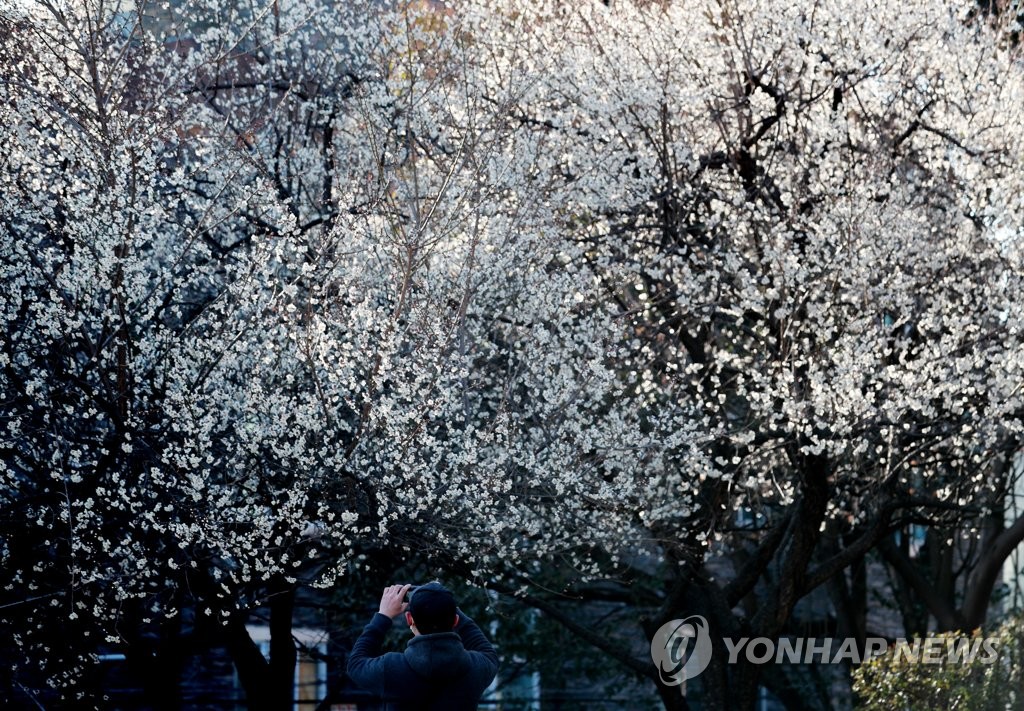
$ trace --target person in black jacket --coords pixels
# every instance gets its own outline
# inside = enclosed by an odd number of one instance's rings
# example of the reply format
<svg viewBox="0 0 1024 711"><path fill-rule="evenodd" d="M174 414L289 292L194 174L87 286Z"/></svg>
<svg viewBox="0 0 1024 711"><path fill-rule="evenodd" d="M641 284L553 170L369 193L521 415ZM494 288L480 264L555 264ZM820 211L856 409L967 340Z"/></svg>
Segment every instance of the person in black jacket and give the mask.
<svg viewBox="0 0 1024 711"><path fill-rule="evenodd" d="M482 695L497 674L498 654L478 626L457 607L453 594L439 583L434 582L416 588L407 604L403 601L411 585L393 585L385 588L378 611L364 629L350 652L347 669L350 678L364 688L380 695L388 704L389 711L468 711L475 710ZM381 654L381 646L394 618L403 612L414 635L403 653L394 652Z"/></svg>

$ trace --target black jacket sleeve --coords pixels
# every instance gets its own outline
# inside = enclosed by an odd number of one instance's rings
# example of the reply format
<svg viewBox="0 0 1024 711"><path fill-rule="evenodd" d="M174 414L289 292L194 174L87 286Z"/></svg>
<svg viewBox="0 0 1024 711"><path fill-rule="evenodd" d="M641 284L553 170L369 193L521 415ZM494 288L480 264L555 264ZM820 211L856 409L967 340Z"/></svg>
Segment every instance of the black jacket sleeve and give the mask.
<svg viewBox="0 0 1024 711"><path fill-rule="evenodd" d="M496 650L477 624L460 609L456 609L459 617L459 622L455 629L462 640L463 646L472 656L476 664L486 664L489 668L492 678L497 672L499 661Z"/></svg>
<svg viewBox="0 0 1024 711"><path fill-rule="evenodd" d="M347 669L348 676L361 687L382 695L385 690L385 681L388 677L385 668L385 657L381 655L381 649L386 635L392 624L391 619L378 612L373 617L353 646L348 658Z"/></svg>

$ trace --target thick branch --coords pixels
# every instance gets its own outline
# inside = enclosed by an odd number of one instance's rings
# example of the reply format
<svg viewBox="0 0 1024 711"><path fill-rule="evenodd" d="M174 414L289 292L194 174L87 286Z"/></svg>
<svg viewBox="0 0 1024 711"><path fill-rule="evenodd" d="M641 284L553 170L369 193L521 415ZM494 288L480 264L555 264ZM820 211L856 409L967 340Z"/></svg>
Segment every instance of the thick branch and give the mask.
<svg viewBox="0 0 1024 711"><path fill-rule="evenodd" d="M974 629L984 622L993 587L998 579L1004 563L1013 551L1024 539L1024 515L1020 515L1011 526L998 534L992 541L978 563L965 596L962 612L963 621L969 629Z"/></svg>
<svg viewBox="0 0 1024 711"><path fill-rule="evenodd" d="M947 600L942 599L930 582L919 572L913 564L893 543L891 539L884 539L879 546L879 550L885 560L897 573L915 592L938 622L941 628L947 630L963 629L963 621L960 615Z"/></svg>
<svg viewBox="0 0 1024 711"><path fill-rule="evenodd" d="M735 578L727 585L723 591L730 607L734 606L751 591L773 558L792 519L791 510L768 534L756 549L750 560L743 568L739 570Z"/></svg>
<svg viewBox="0 0 1024 711"><path fill-rule="evenodd" d="M802 595L804 590L808 564L812 557L820 536L820 526L827 508L829 489L829 462L822 457L809 457L802 463L803 494L787 527L784 545L780 550L778 582L772 601L762 607L752 621L752 627L758 634L775 635L787 621L795 605Z"/></svg>
<svg viewBox="0 0 1024 711"><path fill-rule="evenodd" d="M888 506L880 511L873 525L854 542L832 557L809 571L805 583L804 594L806 594L855 562L866 554L889 530L889 523L894 507Z"/></svg>
<svg viewBox="0 0 1024 711"><path fill-rule="evenodd" d="M651 664L637 659L614 644L610 638L582 624L574 617L562 611L553 603L543 599L529 595L522 594L516 596L519 600L544 613L581 639L605 653L639 675L657 682L658 678L655 667Z"/></svg>

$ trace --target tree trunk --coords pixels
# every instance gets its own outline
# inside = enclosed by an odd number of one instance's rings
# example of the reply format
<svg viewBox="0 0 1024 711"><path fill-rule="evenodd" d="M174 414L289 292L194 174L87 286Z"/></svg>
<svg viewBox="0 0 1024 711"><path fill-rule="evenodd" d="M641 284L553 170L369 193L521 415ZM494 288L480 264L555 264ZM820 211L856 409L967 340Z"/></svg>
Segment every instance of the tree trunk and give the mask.
<svg viewBox="0 0 1024 711"><path fill-rule="evenodd" d="M245 693L246 707L252 711L291 711L295 703L295 663L297 658L295 642L292 638L292 614L295 609L295 586L279 576L271 580L271 588L266 601L270 609L270 660L268 661L245 628L248 613L242 612L232 617L225 629L225 645L238 673L238 679Z"/></svg>
<svg viewBox="0 0 1024 711"><path fill-rule="evenodd" d="M233 616L225 628L225 646L233 662L250 711L275 711L271 699L269 665L257 645L251 638L245 626L248 615L243 611Z"/></svg>
<svg viewBox="0 0 1024 711"><path fill-rule="evenodd" d="M251 711L289 711L293 708L295 699L294 678L297 654L292 634L292 620L295 598L295 587L280 578L274 578L268 600L270 611L270 660L266 659L245 628L247 613L241 613L232 618L226 629L226 646L233 661L246 697L247 708Z"/></svg>
<svg viewBox="0 0 1024 711"><path fill-rule="evenodd" d="M293 708L295 697L294 681L297 657L296 647L292 634L292 622L295 598L295 587L282 579L277 579L275 587L279 590L270 596L270 629L271 635L269 680L271 688L272 708L287 711Z"/></svg>
<svg viewBox="0 0 1024 711"><path fill-rule="evenodd" d="M658 682L657 687L659 695L666 711L689 711L689 706L681 686L667 686Z"/></svg>
<svg viewBox="0 0 1024 711"><path fill-rule="evenodd" d="M145 683L146 695L149 704L160 711L176 711L181 708L182 697L181 692L181 671L184 655L182 635L181 616L176 616L160 625L160 643L149 663L151 673L147 674Z"/></svg>

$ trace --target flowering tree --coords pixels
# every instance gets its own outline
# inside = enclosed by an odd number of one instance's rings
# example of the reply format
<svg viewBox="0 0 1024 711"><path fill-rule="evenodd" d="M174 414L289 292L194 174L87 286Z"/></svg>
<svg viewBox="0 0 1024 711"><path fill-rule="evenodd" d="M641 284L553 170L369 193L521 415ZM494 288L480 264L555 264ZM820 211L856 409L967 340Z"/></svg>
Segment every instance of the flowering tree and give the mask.
<svg viewBox="0 0 1024 711"><path fill-rule="evenodd" d="M513 114L554 142L565 180L554 198L573 219L568 233L598 270L610 263L632 275L627 287L609 278L606 292L635 330L634 348L622 365L651 409L680 408L703 436L689 440L702 455L648 461L647 480L668 494L665 507L638 512L636 521L670 562L648 633L674 617L703 613L721 635L774 637L784 631L797 601L827 580L848 600L857 596L841 572L909 523L948 527L980 516L993 545L975 574L961 625L983 620L999 565L1023 535L1020 523L1000 532L1000 501L1013 477L1007 462L1020 445L1020 306L1020 70L1016 58L1001 49L999 32L942 3L897 9L880 5L778 6L753 2L656 6L631 3L511 14L521 35L537 39L527 56L538 66L528 99ZM746 708L754 702L757 668L724 669L721 648L701 680L714 706ZM864 637L863 603L849 632ZM666 705L686 706L674 690L665 690ZM645 665L620 652L623 661L642 673Z"/></svg>
<svg viewBox="0 0 1024 711"><path fill-rule="evenodd" d="M283 327L276 315L282 281L271 260L278 238L294 230L295 216L252 166L222 115L195 97L196 78L229 55L230 39L212 40L210 56L177 55L133 19L98 5L6 9L5 66L3 206L5 449L4 469L7 632L30 659L41 659L46 680L58 686L79 676L78 655L103 641L135 648L148 624L177 615L188 588L199 592L201 614L229 617L240 580L268 581L290 569L304 539L303 486L283 473L301 465L286 419L302 417L300 409L281 410L303 398L300 386L283 389L233 422L244 401L217 401L214 385L230 382L249 398L261 387L248 332ZM276 373L284 385L295 359Z"/></svg>
<svg viewBox="0 0 1024 711"><path fill-rule="evenodd" d="M102 640L132 649L142 631L194 604L201 618L218 621L251 698L285 704L295 652L288 633L296 584L331 584L368 552L388 547L426 554L471 578L515 589L560 561L578 577L654 574L647 633L680 614L703 613L721 634L779 635L800 600L909 521L958 521L965 505L988 511L1008 484L1003 461L1016 449L1020 426L1021 74L992 31L936 2L909 8L806 5L781 10L768 2L559 6L498 0L455 10L427 2L398 7L275 2L243 9L217 1L119 9L99 3L6 5L0 178L4 412L4 633L58 685L76 674L52 649L54 636L71 633L73 657ZM268 667L245 634L246 610L269 599L275 635ZM571 629L654 680L655 668L578 623ZM753 704L759 670L739 667L730 686L737 709ZM708 696L724 708L729 678L720 653L705 677ZM686 707L677 690L660 687L667 707Z"/></svg>
<svg viewBox="0 0 1024 711"><path fill-rule="evenodd" d="M609 410L623 385L607 359L619 332L580 249L563 239L549 195L552 177L546 142L506 116L516 77L495 78L443 15L321 7L310 17L303 6L240 11L231 4L183 5L164 11L42 4L6 6L3 202L5 456L4 461L4 634L27 661L11 683L30 686L34 661L49 684L63 688L82 677L81 656L104 643L146 657L145 636L193 605L200 620L217 621L253 704L287 704L296 650L289 634L295 587L301 580L328 586L364 552L394 545L476 563L481 576L495 560L519 561L561 549L578 528L599 532L601 501L619 501L631 467L629 450L642 444L637 414ZM273 636L269 666L245 633L246 611L268 599ZM582 501L567 496L603 448L622 461Z"/></svg>

